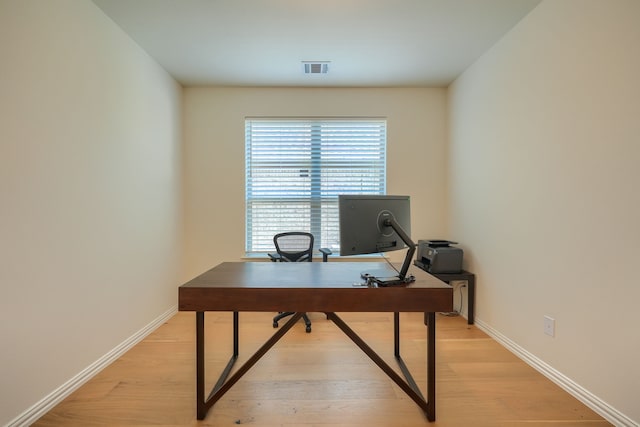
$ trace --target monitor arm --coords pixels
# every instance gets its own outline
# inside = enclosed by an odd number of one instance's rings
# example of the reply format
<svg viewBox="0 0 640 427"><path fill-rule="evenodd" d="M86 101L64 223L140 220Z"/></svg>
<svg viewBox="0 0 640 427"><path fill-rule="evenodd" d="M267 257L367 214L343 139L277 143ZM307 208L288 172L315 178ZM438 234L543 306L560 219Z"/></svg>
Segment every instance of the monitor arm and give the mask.
<svg viewBox="0 0 640 427"><path fill-rule="evenodd" d="M407 252L402 266L399 274L399 278L404 281L407 277L407 273L412 261L412 259L416 249L416 245L405 231L397 222L393 216L390 216L383 221L383 225L392 227L394 231L398 234L404 243L409 248Z"/></svg>

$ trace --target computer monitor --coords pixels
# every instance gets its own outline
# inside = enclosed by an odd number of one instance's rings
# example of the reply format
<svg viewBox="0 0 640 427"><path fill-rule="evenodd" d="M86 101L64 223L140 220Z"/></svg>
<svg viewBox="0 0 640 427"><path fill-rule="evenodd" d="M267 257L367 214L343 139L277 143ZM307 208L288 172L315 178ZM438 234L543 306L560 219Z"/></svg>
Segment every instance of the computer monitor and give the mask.
<svg viewBox="0 0 640 427"><path fill-rule="evenodd" d="M397 275L391 274L388 268L375 271L363 272L362 276L366 280L379 286L405 285L414 281L413 276L407 274L417 245L409 238L410 228L410 196L382 195L339 195L340 256L377 253L404 249L408 247L404 262L400 271L396 271Z"/></svg>

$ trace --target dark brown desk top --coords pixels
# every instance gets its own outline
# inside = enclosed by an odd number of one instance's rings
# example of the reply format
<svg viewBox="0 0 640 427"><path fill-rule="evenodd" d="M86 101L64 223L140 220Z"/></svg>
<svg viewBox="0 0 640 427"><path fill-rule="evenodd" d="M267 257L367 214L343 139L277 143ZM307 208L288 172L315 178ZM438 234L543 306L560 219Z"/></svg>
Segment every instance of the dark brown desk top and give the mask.
<svg viewBox="0 0 640 427"><path fill-rule="evenodd" d="M227 262L219 265L179 287L179 311L247 311L368 312L384 311L391 312L431 312L452 310L452 287L419 269L412 267L409 272L416 276L416 281L406 287L392 287L378 288L356 287L352 284L361 282L360 272L387 269L392 276L394 271L383 263L355 262L299 263L245 262Z"/></svg>

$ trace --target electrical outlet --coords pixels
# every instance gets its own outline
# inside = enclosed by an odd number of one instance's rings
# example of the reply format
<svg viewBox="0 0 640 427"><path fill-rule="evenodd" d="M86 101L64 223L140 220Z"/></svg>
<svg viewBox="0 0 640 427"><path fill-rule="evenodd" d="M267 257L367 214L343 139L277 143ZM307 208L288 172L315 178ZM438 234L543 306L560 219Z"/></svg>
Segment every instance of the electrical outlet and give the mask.
<svg viewBox="0 0 640 427"><path fill-rule="evenodd" d="M556 336L555 335L555 319L545 314L544 319L544 333L552 337Z"/></svg>

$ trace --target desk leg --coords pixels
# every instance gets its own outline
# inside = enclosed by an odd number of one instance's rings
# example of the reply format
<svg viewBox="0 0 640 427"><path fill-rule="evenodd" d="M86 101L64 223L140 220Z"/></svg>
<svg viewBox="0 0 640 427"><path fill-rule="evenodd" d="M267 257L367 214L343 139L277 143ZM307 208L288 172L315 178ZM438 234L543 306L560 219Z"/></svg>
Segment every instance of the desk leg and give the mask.
<svg viewBox="0 0 640 427"><path fill-rule="evenodd" d="M436 363L435 359L436 357L435 348L436 344L435 335L435 313L431 312L425 314L425 323L427 327L427 399L428 397L427 406L427 416L430 422L435 420L436 408L435 402L436 402L435 384L436 372Z"/></svg>
<svg viewBox="0 0 640 427"><path fill-rule="evenodd" d="M394 312L394 355L399 366L408 384L420 397L422 402L417 403L422 406L424 403L423 409L429 421L435 421L435 376L428 373L427 380L427 401L422 396L419 388L402 358L400 352L400 343L399 312ZM429 367L431 359L429 349L433 347L428 339L427 342L427 363Z"/></svg>
<svg viewBox="0 0 640 427"><path fill-rule="evenodd" d="M475 276L471 275L467 280L468 288L468 325L474 324L474 317L475 295Z"/></svg>
<svg viewBox="0 0 640 427"><path fill-rule="evenodd" d="M340 329L379 367L424 411L429 421L435 421L435 375L429 375L427 379L427 390L431 392L428 403L424 398L404 362L399 354L399 313L394 313L394 338L396 359L405 377L406 381L399 375L341 319L334 312L326 313L336 326ZM427 342L427 354L429 357L429 351L435 344L435 338L431 344L432 337L431 333ZM435 325L435 319L429 323ZM432 363L429 359L428 363Z"/></svg>
<svg viewBox="0 0 640 427"><path fill-rule="evenodd" d="M204 312L196 312L196 387L197 419L202 420L205 416L207 411L205 405L205 365L204 342Z"/></svg>
<svg viewBox="0 0 640 427"><path fill-rule="evenodd" d="M398 312L394 312L394 356L397 358L401 357L400 356L400 337L399 318L399 314Z"/></svg>
<svg viewBox="0 0 640 427"><path fill-rule="evenodd" d="M204 312L196 312L196 382L197 418L200 420L204 419L210 406L209 402L213 393L205 400L205 359L204 316ZM238 312L233 312L233 353L227 365L223 371L218 381L214 387L214 391L220 389L223 385L238 357L239 351L239 317Z"/></svg>
<svg viewBox="0 0 640 427"><path fill-rule="evenodd" d="M238 358L238 349L239 345L238 332L239 327L238 316L238 312L233 312L233 354L208 397L205 398L205 353L204 349L205 345L204 328L204 312L196 312L196 388L197 410L197 419L202 420L206 417L207 411L241 378L285 333L291 329L298 320L302 317L304 313L296 313L240 367L229 377L230 372Z"/></svg>

